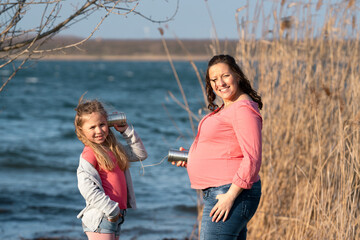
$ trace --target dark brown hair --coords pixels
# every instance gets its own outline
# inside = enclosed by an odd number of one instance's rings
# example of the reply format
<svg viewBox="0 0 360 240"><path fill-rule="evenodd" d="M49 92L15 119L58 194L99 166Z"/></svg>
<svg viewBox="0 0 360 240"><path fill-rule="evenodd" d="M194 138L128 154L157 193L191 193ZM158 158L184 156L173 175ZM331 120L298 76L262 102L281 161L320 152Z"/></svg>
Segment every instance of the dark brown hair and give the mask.
<svg viewBox="0 0 360 240"><path fill-rule="evenodd" d="M233 57L229 55L217 55L212 57L208 64L205 81L206 81L206 91L207 99L209 103L208 108L212 111L213 111L219 107L218 105L214 103L216 96L212 88L210 83L209 72L210 67L211 67L216 64L221 63L227 64L230 68L232 72L234 72L239 79L239 89L244 93L248 94L252 99L254 102L258 103L259 109L262 109L263 104L262 103L261 98L258 94L251 86L250 82L245 75Z"/></svg>

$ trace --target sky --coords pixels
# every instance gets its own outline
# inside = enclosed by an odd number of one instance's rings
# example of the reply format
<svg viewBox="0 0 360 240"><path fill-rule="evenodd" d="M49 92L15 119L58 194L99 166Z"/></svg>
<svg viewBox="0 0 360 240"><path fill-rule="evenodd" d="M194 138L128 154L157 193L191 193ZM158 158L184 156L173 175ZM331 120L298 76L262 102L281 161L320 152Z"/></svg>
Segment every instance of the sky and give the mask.
<svg viewBox="0 0 360 240"><path fill-rule="evenodd" d="M178 37L181 39L212 39L217 36L220 39L239 39L237 24L242 21L249 22L247 32L251 32L258 37L266 35L267 30L274 28L274 19L273 14L275 10L279 17L294 16L299 19L303 18L307 14L311 14L317 26L322 26L326 18L326 13L327 9L324 3L320 10L315 10L318 0L305 0L301 1L289 0L285 1L285 6L281 9L281 0L179 0L179 5L177 9L177 0L140 0L135 10L156 21L169 19L176 11L176 15L170 21L163 23L154 23L136 14L132 13L121 15L112 14L106 18L100 27L95 33L93 38L116 39L155 39L162 38L157 28L162 27L165 31L164 38L171 38ZM71 26L67 29L61 32L61 35L87 37L99 22L106 12L100 9L99 11ZM59 14L61 17L66 16L73 11L74 8L85 0L64 0ZM41 11L34 8L23 21L23 26L28 27L31 25L36 26L40 21ZM310 3L308 7L295 5L300 2L305 3ZM339 3L345 0L328 0L327 2ZM123 4L119 6L131 8L136 5L132 4L126 5ZM242 8L236 19L236 10Z"/></svg>
<svg viewBox="0 0 360 240"><path fill-rule="evenodd" d="M207 6L205 0L179 0L179 5L177 10L177 0L141 0L135 10L155 20L165 20L170 18L176 11L176 14L172 20L164 23L154 23L138 15L132 13L122 16L113 14L107 18L94 37L128 39L161 38L158 29L161 26L165 31L165 36L171 38L175 35L180 38L193 38L197 39L214 37L214 31L209 13L209 10L216 26L217 34L223 38L238 38L236 27L235 13L238 8L246 5L249 1L239 0L207 0ZM62 33L65 34L86 36L89 32L91 27L94 27L104 13L102 10L85 21L80 22L70 29ZM249 2L256 2L253 0Z"/></svg>
<svg viewBox="0 0 360 240"><path fill-rule="evenodd" d="M113 14L106 19L98 31L96 32L95 37L123 39L146 39L161 38L158 29L161 26L165 31L165 36L171 38L175 35L180 38L185 38L206 39L214 37L214 32L208 10L210 11L216 27L217 34L223 38L238 38L236 27L236 21L235 17L236 9L247 4L247 1L241 0L207 0L208 9L205 0L179 0L179 5L177 10L177 0L140 0L136 10L146 16L150 17L155 20L164 20L169 19L176 11L176 14L172 20L164 23L154 23L138 15L131 13L125 16L122 16ZM64 31L62 34L86 36L97 23L105 11L101 11L84 21L78 23L68 30Z"/></svg>

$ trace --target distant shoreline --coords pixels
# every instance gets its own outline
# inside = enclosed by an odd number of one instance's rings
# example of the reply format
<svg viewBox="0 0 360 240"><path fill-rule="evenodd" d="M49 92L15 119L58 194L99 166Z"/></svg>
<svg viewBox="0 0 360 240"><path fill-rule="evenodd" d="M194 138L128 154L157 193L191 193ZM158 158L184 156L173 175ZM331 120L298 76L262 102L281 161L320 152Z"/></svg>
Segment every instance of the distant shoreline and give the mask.
<svg viewBox="0 0 360 240"><path fill-rule="evenodd" d="M168 52L173 61L208 61L214 53L215 49L219 48L230 54L235 54L237 50L238 41L232 40L221 40L216 43L210 39L186 39L182 40L168 39L165 41L158 39L149 40L149 39L138 40L90 39L78 45L82 40L74 37L55 37L28 51L22 56L16 56L5 52L0 55L2 59L10 58L14 57L18 59L24 59L31 54L31 59L45 61L95 61L99 60L106 61L169 61L168 56ZM68 47L74 45L77 47Z"/></svg>
<svg viewBox="0 0 360 240"><path fill-rule="evenodd" d="M66 48L75 44L81 40L69 37L57 37L44 43L34 52L29 51L32 58L42 60L53 60L92 61L96 60L113 61L169 61L167 51L169 52L172 60L177 61L208 61L211 57L215 49L213 40L202 40L166 40L166 44L167 52L165 49L164 42L160 40L118 40L96 39L90 39L74 47ZM219 41L219 47L225 51L231 53L236 53L237 41Z"/></svg>
<svg viewBox="0 0 360 240"><path fill-rule="evenodd" d="M108 61L169 61L168 57L164 55L106 55L102 56L86 55L49 55L36 57L33 59L44 61L58 61L56 60L65 61L95 61L99 60ZM202 55L192 56L175 55L171 55L171 60L176 61L205 61L209 60L209 56Z"/></svg>

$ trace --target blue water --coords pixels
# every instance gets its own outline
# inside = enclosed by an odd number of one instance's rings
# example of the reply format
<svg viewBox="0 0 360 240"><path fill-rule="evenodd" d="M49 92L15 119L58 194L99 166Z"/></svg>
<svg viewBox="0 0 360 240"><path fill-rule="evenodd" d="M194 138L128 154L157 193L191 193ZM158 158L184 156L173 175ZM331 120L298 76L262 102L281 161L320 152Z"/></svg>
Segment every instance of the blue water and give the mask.
<svg viewBox="0 0 360 240"><path fill-rule="evenodd" d="M169 148L190 147L193 137L187 114L169 96L168 90L181 100L182 98L170 66L168 62L49 61L30 62L15 76L0 94L0 239L13 240L47 237L57 237L77 239L86 239L76 215L83 208L85 203L77 188L76 171L79 155L84 147L74 134L73 120L77 103L80 96L87 91L85 98L96 98L105 103L108 110L125 112L128 119L140 135L150 157L142 164L147 165L159 163L166 156ZM159 165L142 168L140 163L132 164L131 170L138 204L138 210L129 210L126 220L122 227L122 239L159 239L170 238L183 239L190 236L196 221L196 192L190 188L189 180L185 169L174 167L165 160ZM204 105L200 87L194 71L188 62L176 62L175 66L181 80L191 108L195 113ZM1 85L11 72L9 68L0 69ZM200 62L196 64L203 72L207 64Z"/></svg>

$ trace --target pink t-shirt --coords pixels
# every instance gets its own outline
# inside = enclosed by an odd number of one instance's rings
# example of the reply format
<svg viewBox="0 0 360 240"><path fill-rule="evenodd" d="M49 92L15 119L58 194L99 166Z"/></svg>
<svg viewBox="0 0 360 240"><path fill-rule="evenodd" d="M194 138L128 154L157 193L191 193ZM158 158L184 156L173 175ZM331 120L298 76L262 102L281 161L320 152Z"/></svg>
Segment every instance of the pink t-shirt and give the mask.
<svg viewBox="0 0 360 240"><path fill-rule="evenodd" d="M246 189L250 189L254 183L260 179L259 172L261 163L262 147L261 131L262 127L262 118L259 112L257 103L249 100L241 100L234 103L227 108L213 112L204 117L199 123L197 135L189 151L187 168L192 188L197 189L204 189L210 187L216 187L227 184L233 183L242 188Z"/></svg>
<svg viewBox="0 0 360 240"><path fill-rule="evenodd" d="M127 209L127 188L126 181L124 173L117 164L115 156L110 150L109 155L115 165L114 169L111 171L107 171L100 168L96 159L94 151L89 147L85 146L82 153L82 157L95 167L95 168L99 173L105 193L105 194L109 196L112 201L118 202L120 209Z"/></svg>

